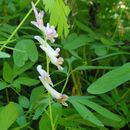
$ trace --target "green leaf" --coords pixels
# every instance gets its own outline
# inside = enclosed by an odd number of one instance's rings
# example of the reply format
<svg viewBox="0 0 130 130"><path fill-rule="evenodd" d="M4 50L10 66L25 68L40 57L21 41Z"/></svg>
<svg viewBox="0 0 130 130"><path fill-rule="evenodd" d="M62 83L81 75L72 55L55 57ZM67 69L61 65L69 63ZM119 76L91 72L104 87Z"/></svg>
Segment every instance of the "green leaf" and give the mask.
<svg viewBox="0 0 130 130"><path fill-rule="evenodd" d="M62 107L60 103L54 103L52 106L52 110L54 122L55 122L55 126L58 125L60 119L62 115Z"/></svg>
<svg viewBox="0 0 130 130"><path fill-rule="evenodd" d="M19 98L18 98L20 106L22 106L24 108L28 108L30 104L29 99L27 97L23 96L19 96Z"/></svg>
<svg viewBox="0 0 130 130"><path fill-rule="evenodd" d="M114 44L113 43L112 41L107 39L103 37L100 38L100 39L103 44L106 45L110 46Z"/></svg>
<svg viewBox="0 0 130 130"><path fill-rule="evenodd" d="M94 40L86 35L82 35L84 34L78 36L77 34L71 34L65 42L64 45L64 49L71 50L73 50L85 45L93 41Z"/></svg>
<svg viewBox="0 0 130 130"><path fill-rule="evenodd" d="M2 90L7 87L7 86L6 82L2 81L0 81L0 90Z"/></svg>
<svg viewBox="0 0 130 130"><path fill-rule="evenodd" d="M77 98L77 101L80 102L80 103L85 105L96 111L96 112L109 119L116 121L121 121L121 119L115 114L111 112L105 108L89 100L81 98Z"/></svg>
<svg viewBox="0 0 130 130"><path fill-rule="evenodd" d="M36 79L34 79L27 77L20 77L13 82L16 82L20 84L28 86L32 86L37 85L40 81Z"/></svg>
<svg viewBox="0 0 130 130"><path fill-rule="evenodd" d="M68 50L71 55L78 59L83 59L77 54L78 53L72 50Z"/></svg>
<svg viewBox="0 0 130 130"><path fill-rule="evenodd" d="M92 94L101 94L109 91L115 88L129 80L130 80L130 63L127 63L122 66L103 75L102 77L98 79L88 87L87 91Z"/></svg>
<svg viewBox="0 0 130 130"><path fill-rule="evenodd" d="M40 104L39 106L35 111L33 116L33 120L37 120L42 114L48 105L48 99L47 102L44 104Z"/></svg>
<svg viewBox="0 0 130 130"><path fill-rule="evenodd" d="M108 51L105 46L101 45L100 45L96 44L98 45L93 45L92 48L94 48L95 52L97 56L102 56L106 55Z"/></svg>
<svg viewBox="0 0 130 130"><path fill-rule="evenodd" d="M78 27L80 29L90 34L91 34L92 37L97 37L93 30L84 24L77 20L76 23L76 24Z"/></svg>
<svg viewBox="0 0 130 130"><path fill-rule="evenodd" d="M15 103L11 102L7 105L6 105L0 113L0 129L3 130L7 130L15 121L18 116L18 111L16 106Z"/></svg>
<svg viewBox="0 0 130 130"><path fill-rule="evenodd" d="M57 26L57 28L59 36L63 37L64 36L66 37L68 35L69 31L69 26L67 22L67 18L69 14L70 11L69 6L66 6L63 1L64 0L45 0L44 2L45 6L45 10L48 11L49 11L50 15L50 21L51 25Z"/></svg>
<svg viewBox="0 0 130 130"><path fill-rule="evenodd" d="M44 113L42 117L39 122L39 130L52 130L51 127L50 119L48 114Z"/></svg>
<svg viewBox="0 0 130 130"><path fill-rule="evenodd" d="M15 49L22 50L20 51L14 50L13 53L13 58L16 65L21 67L21 65L22 67L29 58L32 62L35 62L38 58L38 54L37 49L34 42L31 40L27 39L23 39L21 40L16 44Z"/></svg>
<svg viewBox="0 0 130 130"><path fill-rule="evenodd" d="M26 124L27 123L26 116L24 115L21 116L17 118L17 123L21 126Z"/></svg>
<svg viewBox="0 0 130 130"><path fill-rule="evenodd" d="M3 73L3 78L6 82L11 83L13 80L13 72L11 67L9 63L8 62L4 62Z"/></svg>
<svg viewBox="0 0 130 130"><path fill-rule="evenodd" d="M126 122L126 121L123 117L119 123L119 121L115 121L107 118L104 118L104 116L97 114L95 115L102 121L105 126L110 126L115 128L119 128L117 129L122 128L125 126Z"/></svg>
<svg viewBox="0 0 130 130"><path fill-rule="evenodd" d="M89 66L85 65L87 66L83 65L83 66L79 66L74 69L74 70L78 71L76 70L92 70L105 69L109 69L107 70L111 69L114 69L118 67L105 66Z"/></svg>
<svg viewBox="0 0 130 130"><path fill-rule="evenodd" d="M30 97L30 101L32 105L36 103L38 100L39 102L39 99L43 98L44 94L44 90L43 86L41 87L37 87L33 89Z"/></svg>
<svg viewBox="0 0 130 130"><path fill-rule="evenodd" d="M34 66L34 62L27 62L24 66L20 67L19 67L14 64L13 69L14 78L20 75L29 69L32 68L33 64Z"/></svg>
<svg viewBox="0 0 130 130"><path fill-rule="evenodd" d="M10 58L10 55L8 53L2 52L0 50L0 58Z"/></svg>
<svg viewBox="0 0 130 130"><path fill-rule="evenodd" d="M94 124L98 126L104 126L100 120L88 109L83 105L76 101L76 99L74 102L73 98L69 98L68 101L74 106L77 111L84 119L89 121Z"/></svg>
<svg viewBox="0 0 130 130"><path fill-rule="evenodd" d="M55 123L55 129L56 127L57 126L62 114L62 109L61 104L57 103L55 103L50 107L52 108L52 112L53 120ZM50 118L48 114L50 113L46 114L48 113L46 113L45 112L39 123L39 129L42 130L53 130L51 129ZM49 112L49 109L48 110Z"/></svg>

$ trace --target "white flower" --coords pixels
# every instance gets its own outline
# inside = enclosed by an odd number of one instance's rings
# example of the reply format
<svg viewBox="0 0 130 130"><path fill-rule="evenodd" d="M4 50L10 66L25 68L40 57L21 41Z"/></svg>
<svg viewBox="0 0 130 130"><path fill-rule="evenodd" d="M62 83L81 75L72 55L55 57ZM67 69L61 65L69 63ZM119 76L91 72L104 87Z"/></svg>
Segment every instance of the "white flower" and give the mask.
<svg viewBox="0 0 130 130"><path fill-rule="evenodd" d="M50 59L51 63L55 65L55 67L56 65L59 70L63 70L63 67L61 66L63 63L64 59L61 57L58 58L60 50L60 48L56 48L56 50L55 50L45 41L39 36L38 36L33 37L37 40L39 40L37 41L41 44L40 47L44 52L45 50L45 52L48 56Z"/></svg>
<svg viewBox="0 0 130 130"><path fill-rule="evenodd" d="M38 71L40 75L39 78L44 86L51 95L51 96L61 103L62 105L67 106L69 105L65 102L68 98L68 96L64 94L62 94L58 92L53 88L52 89L53 85L53 84L50 78L48 73L44 70L43 70L41 65L38 65L37 67L37 71Z"/></svg>
<svg viewBox="0 0 130 130"><path fill-rule="evenodd" d="M36 19L36 21L32 21L30 22L42 31L45 31L45 28L43 22L44 11L40 11L39 14L37 10L35 7L34 3L32 1L32 8L34 12Z"/></svg>
<svg viewBox="0 0 130 130"><path fill-rule="evenodd" d="M44 80L49 84L53 86L53 84L50 78L50 75L44 70L43 70L41 65L38 65L37 68L38 71L42 78L43 76L44 78Z"/></svg>
<svg viewBox="0 0 130 130"><path fill-rule="evenodd" d="M48 22L47 25L45 28L45 32L47 39L51 41L53 44L55 41L55 39L53 39L58 37L58 34L57 34L54 26L50 26Z"/></svg>

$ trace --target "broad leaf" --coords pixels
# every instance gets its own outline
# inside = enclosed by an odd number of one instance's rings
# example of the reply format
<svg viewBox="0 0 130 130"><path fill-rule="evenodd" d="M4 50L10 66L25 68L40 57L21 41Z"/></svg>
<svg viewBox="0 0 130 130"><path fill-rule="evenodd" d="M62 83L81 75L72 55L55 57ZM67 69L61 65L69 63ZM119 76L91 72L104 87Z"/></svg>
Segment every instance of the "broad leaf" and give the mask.
<svg viewBox="0 0 130 130"><path fill-rule="evenodd" d="M13 80L13 71L9 63L8 62L4 62L3 73L3 78L6 82L11 83Z"/></svg>
<svg viewBox="0 0 130 130"><path fill-rule="evenodd" d="M94 110L98 113L107 118L115 121L121 121L121 119L115 114L114 114L105 108L89 100L81 98L77 98L77 101L81 103L82 104L87 105L85 106L89 107Z"/></svg>
<svg viewBox="0 0 130 130"><path fill-rule="evenodd" d="M86 107L75 100L74 100L71 98L70 97L68 101L74 106L77 111L84 119L89 121L94 124L98 126L103 126L102 122L87 108Z"/></svg>
<svg viewBox="0 0 130 130"><path fill-rule="evenodd" d="M6 82L2 81L0 81L0 90L2 90L7 87L7 86Z"/></svg>
<svg viewBox="0 0 130 130"><path fill-rule="evenodd" d="M100 94L105 93L115 88L129 80L130 80L130 63L127 63L122 66L103 75L102 77L98 79L87 88L89 89L87 89L89 93L94 94Z"/></svg>
<svg viewBox="0 0 130 130"><path fill-rule="evenodd" d="M87 36L89 35L83 35L83 34L78 36L78 35L74 33L74 34L69 35L68 39L65 41L64 45L64 49L71 50L73 50L85 45L86 45L91 42L93 41L93 39L89 37Z"/></svg>
<svg viewBox="0 0 130 130"><path fill-rule="evenodd" d="M29 99L27 97L23 96L19 96L19 98L18 98L20 106L24 108L28 108L30 104Z"/></svg>
<svg viewBox="0 0 130 130"><path fill-rule="evenodd" d="M34 62L27 62L24 66L20 67L19 67L14 64L13 69L14 78L20 75L29 69L34 65Z"/></svg>
<svg viewBox="0 0 130 130"><path fill-rule="evenodd" d="M13 82L17 83L16 82L23 85L29 86L33 86L38 84L39 82L39 80L30 78L28 77L20 77Z"/></svg>
<svg viewBox="0 0 130 130"><path fill-rule="evenodd" d="M0 113L0 129L3 130L7 130L15 121L18 116L18 111L16 106L15 103L11 102L7 105L6 105Z"/></svg>
<svg viewBox="0 0 130 130"><path fill-rule="evenodd" d="M29 58L32 62L35 62L38 58L38 54L35 44L32 40L27 39L23 39L21 40L16 44L15 49L18 49L22 51L20 51L14 50L13 53L13 58L16 65L21 67L21 65L22 67Z"/></svg>

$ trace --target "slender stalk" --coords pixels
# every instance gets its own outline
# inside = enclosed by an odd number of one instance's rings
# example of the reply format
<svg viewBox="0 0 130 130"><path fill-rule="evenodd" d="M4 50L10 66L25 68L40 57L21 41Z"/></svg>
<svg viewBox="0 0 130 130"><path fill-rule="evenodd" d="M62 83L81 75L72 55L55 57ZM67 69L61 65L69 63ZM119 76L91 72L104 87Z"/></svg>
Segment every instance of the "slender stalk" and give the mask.
<svg viewBox="0 0 130 130"><path fill-rule="evenodd" d="M49 93L48 92L49 99L48 97L49 101L49 113L50 119L52 130L55 130L54 122L52 112L51 101L51 97Z"/></svg>
<svg viewBox="0 0 130 130"><path fill-rule="evenodd" d="M32 11L32 7L29 11L20 23L10 36L7 40L6 42L5 40L5 42L0 49L1 52L9 42L10 44L10 41L17 32L19 29L23 24L28 17L31 13ZM34 4L37 5L40 1L41 0L36 0L38 1Z"/></svg>
<svg viewBox="0 0 130 130"><path fill-rule="evenodd" d="M21 94L17 91L14 89L16 88L10 87L18 96L21 96Z"/></svg>
<svg viewBox="0 0 130 130"><path fill-rule="evenodd" d="M48 97L49 109L49 113L50 119L52 130L55 130L55 127L53 117L51 103L51 96L49 92L48 95L49 99ZM48 75L49 73L49 65L50 61L48 57L48 55L46 55L47 66L46 67ZM45 40L46 42L46 37ZM44 35L43 36L44 38Z"/></svg>
<svg viewBox="0 0 130 130"><path fill-rule="evenodd" d="M49 113L50 119L52 130L55 130L55 128L54 124L52 111L51 102L51 96L48 92L48 98L49 96L48 100L49 104ZM46 55L47 67L47 71L49 75L49 64L50 62L48 56Z"/></svg>
<svg viewBox="0 0 130 130"><path fill-rule="evenodd" d="M62 89L61 93L63 93L65 89L69 79L70 75L70 64L69 67L68 73L66 79L66 80Z"/></svg>
<svg viewBox="0 0 130 130"><path fill-rule="evenodd" d="M75 89L78 95L81 95L81 92L78 86L74 72L72 72L72 75L71 73L73 81ZM72 70L72 67L71 68Z"/></svg>

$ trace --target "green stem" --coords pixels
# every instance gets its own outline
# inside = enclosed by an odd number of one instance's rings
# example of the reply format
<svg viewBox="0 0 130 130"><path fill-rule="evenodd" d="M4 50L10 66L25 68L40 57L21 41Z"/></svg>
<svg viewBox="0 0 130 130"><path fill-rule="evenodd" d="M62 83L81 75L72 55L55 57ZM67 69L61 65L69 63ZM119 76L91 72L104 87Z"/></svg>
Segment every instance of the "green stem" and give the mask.
<svg viewBox="0 0 130 130"><path fill-rule="evenodd" d="M74 85L76 91L78 95L81 95L81 92L78 86L74 72L71 73ZM72 67L71 68L72 70Z"/></svg>
<svg viewBox="0 0 130 130"><path fill-rule="evenodd" d="M20 23L10 36L0 49L1 52L9 42L10 44L9 40L10 41L17 32L22 25L31 13L32 11L32 7L29 11ZM41 1L39 0L37 0L37 3L36 1L35 6Z"/></svg>
<svg viewBox="0 0 130 130"><path fill-rule="evenodd" d="M48 95L49 99L48 97L49 101L49 113L50 119L52 130L55 130L55 127L53 117L51 103L51 96L49 92ZM47 67L46 65L47 71L48 75L49 73L49 65L50 61L47 55L46 54Z"/></svg>
<svg viewBox="0 0 130 130"><path fill-rule="evenodd" d="M16 88L10 87L18 96L22 96L21 95L17 90L14 89Z"/></svg>
<svg viewBox="0 0 130 130"><path fill-rule="evenodd" d="M7 43L11 43L17 40L15 39L13 40L11 40ZM3 44L8 41L0 41L0 44Z"/></svg>
<svg viewBox="0 0 130 130"><path fill-rule="evenodd" d="M65 89L69 79L70 75L70 64L69 67L68 73L66 79L66 80L62 89L61 93L63 93Z"/></svg>
<svg viewBox="0 0 130 130"><path fill-rule="evenodd" d="M56 130L55 129L53 118L52 112L51 101L51 96L48 92L49 102L49 113L50 119L52 130Z"/></svg>

